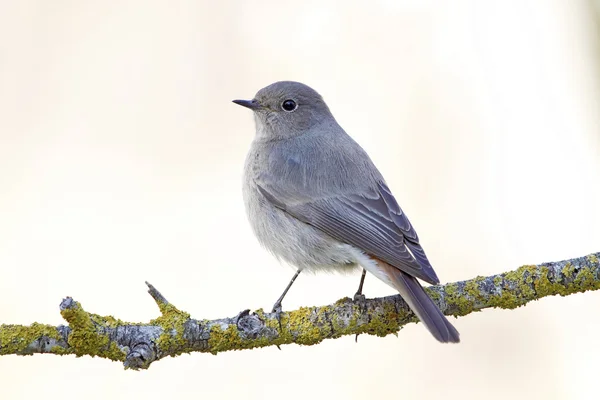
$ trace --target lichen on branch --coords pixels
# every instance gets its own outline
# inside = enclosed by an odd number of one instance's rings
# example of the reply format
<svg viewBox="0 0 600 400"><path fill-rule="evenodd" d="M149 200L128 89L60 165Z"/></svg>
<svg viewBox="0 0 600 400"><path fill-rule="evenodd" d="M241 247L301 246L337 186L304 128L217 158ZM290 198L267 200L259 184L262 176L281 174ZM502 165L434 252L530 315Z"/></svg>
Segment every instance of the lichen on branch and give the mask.
<svg viewBox="0 0 600 400"><path fill-rule="evenodd" d="M110 316L101 316L85 311L79 303L68 297L60 304L61 314L69 326L54 326L35 323L31 325L0 325L0 355L29 355L37 353L88 355L124 362L125 368L146 369L153 362L165 357L194 352L206 352L214 354L225 351L289 344L312 345L324 340L349 335L367 334L381 336L397 333L405 324L416 321L415 316L399 295L356 301L344 298L331 305L316 307L303 307L297 310L282 313L279 320L277 314L245 310L233 317L213 320L192 319L189 314L175 307L153 286L147 283L149 293L158 305L161 315L146 323L128 323ZM523 266L513 271L486 277L477 277L469 280L425 288L445 315L462 316L487 308L512 309L553 294L564 296L600 288L600 252L587 256L563 261Z"/></svg>

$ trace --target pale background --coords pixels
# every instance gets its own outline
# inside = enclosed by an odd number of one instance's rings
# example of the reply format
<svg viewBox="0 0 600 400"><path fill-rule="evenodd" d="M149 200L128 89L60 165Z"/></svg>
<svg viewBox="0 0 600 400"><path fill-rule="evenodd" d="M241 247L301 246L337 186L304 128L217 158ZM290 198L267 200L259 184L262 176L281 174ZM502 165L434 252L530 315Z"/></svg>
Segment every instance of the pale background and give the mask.
<svg viewBox="0 0 600 400"><path fill-rule="evenodd" d="M88 310L138 322L157 317L157 308L145 291L144 279L154 283L170 301L199 319L232 316L244 308L270 308L293 273L259 247L246 222L241 196L241 167L255 128L250 112L231 103L234 98L251 98L260 87L282 79L300 80L319 90L343 127L370 153L415 226L442 281L454 281L511 270L522 264L565 259L600 251L600 32L590 3L582 1L380 1L360 2L294 1L0 1L0 323L62 323L57 307L64 296L71 295ZM1 399L68 398L105 399L249 398L331 398L589 399L597 397L600 317L600 292L560 298L548 298L514 311L489 310L454 321L463 342L459 345L438 345L421 325L409 325L395 337L347 337L310 347L288 346L213 355L195 354L161 360L145 372L123 371L121 364L101 359L50 356L0 357L0 395ZM329 303L354 293L359 276L301 276L284 303L285 309ZM392 294L391 289L368 277L364 291L370 297Z"/></svg>

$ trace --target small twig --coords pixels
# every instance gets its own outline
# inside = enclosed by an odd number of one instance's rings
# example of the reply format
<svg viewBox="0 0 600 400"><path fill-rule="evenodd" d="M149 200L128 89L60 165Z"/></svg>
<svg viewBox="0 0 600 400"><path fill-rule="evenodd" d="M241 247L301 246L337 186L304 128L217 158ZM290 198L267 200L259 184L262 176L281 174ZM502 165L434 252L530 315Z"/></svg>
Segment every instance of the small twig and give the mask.
<svg viewBox="0 0 600 400"><path fill-rule="evenodd" d="M148 287L148 292L159 306L169 304L169 303L166 299L153 285L146 281L145 283Z"/></svg>

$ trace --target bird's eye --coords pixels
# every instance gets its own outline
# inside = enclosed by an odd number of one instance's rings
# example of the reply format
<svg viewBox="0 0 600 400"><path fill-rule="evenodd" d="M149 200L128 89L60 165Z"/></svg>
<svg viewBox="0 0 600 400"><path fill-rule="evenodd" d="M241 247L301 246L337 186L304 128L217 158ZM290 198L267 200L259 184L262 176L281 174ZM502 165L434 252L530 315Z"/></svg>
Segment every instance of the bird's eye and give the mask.
<svg viewBox="0 0 600 400"><path fill-rule="evenodd" d="M294 111L297 107L297 105L295 101L291 99L286 99L288 100L283 101L282 105L282 109L288 112L290 112Z"/></svg>

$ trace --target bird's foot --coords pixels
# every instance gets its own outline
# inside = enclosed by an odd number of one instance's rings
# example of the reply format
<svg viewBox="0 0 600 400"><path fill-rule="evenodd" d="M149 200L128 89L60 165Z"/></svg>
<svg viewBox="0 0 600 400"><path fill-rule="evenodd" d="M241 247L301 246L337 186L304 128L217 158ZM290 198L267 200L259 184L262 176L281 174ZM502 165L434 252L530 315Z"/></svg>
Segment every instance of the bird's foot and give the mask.
<svg viewBox="0 0 600 400"><path fill-rule="evenodd" d="M282 307L281 302L282 301L278 300L273 307L273 308L271 312L275 314L275 318L277 319L279 327L280 335L282 331L281 315L282 313ZM281 350L280 346L276 345L279 350Z"/></svg>
<svg viewBox="0 0 600 400"><path fill-rule="evenodd" d="M353 301L358 303L362 303L366 301L366 296L363 294L358 292L354 295L353 300Z"/></svg>
<svg viewBox="0 0 600 400"><path fill-rule="evenodd" d="M278 300L274 305L271 312L273 313L280 314L281 314L282 310L282 306L281 301Z"/></svg>
<svg viewBox="0 0 600 400"><path fill-rule="evenodd" d="M357 292L356 292L353 298L353 302L358 303L361 310L367 309L366 308L366 296L359 291ZM355 341L357 344L359 334L355 334Z"/></svg>
<svg viewBox="0 0 600 400"><path fill-rule="evenodd" d="M272 311L271 312L275 314L275 317L277 320L278 321L280 330L282 329L281 319L282 311L282 305L280 301L277 301L273 307Z"/></svg>

